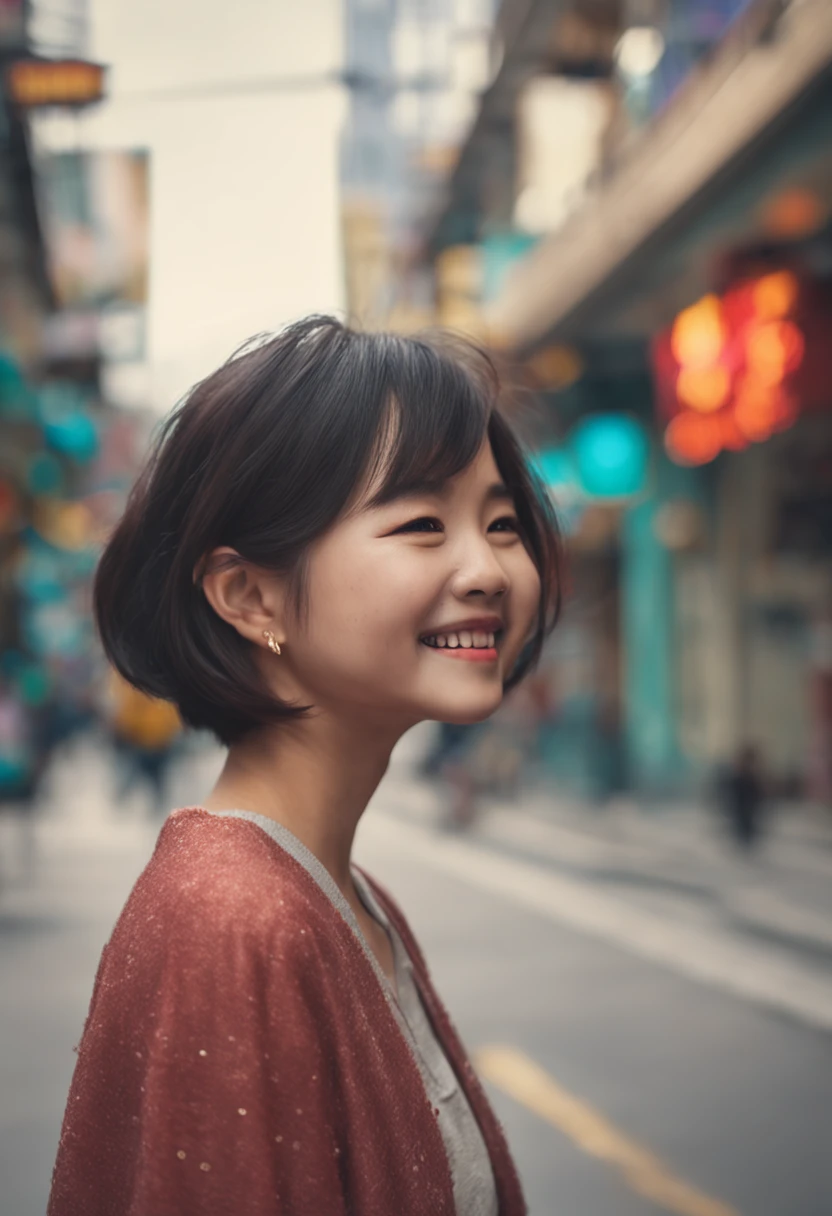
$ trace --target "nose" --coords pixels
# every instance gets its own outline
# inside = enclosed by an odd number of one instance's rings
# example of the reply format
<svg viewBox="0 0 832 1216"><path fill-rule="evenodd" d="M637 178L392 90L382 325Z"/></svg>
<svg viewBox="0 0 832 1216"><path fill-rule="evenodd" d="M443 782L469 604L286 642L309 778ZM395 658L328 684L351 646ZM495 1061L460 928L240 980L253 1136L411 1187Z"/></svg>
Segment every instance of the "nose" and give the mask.
<svg viewBox="0 0 832 1216"><path fill-rule="evenodd" d="M465 542L464 555L454 578L453 589L455 596L460 599L474 597L494 598L502 595L509 589L509 577L493 548L484 538L478 538Z"/></svg>

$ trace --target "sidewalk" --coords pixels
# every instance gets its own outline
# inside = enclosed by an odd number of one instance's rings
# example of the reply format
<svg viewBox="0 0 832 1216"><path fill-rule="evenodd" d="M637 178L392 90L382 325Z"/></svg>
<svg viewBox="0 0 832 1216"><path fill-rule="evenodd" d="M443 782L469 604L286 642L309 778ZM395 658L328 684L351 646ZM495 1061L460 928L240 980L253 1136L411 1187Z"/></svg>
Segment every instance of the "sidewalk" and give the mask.
<svg viewBox="0 0 832 1216"><path fill-rule="evenodd" d="M832 964L832 818L808 807L783 806L773 811L759 850L750 856L742 856L714 813L701 806L671 806L661 809L647 809L624 799L605 808L571 805L540 793L522 798L518 812L551 829L551 846L560 852L568 842L574 845L572 855L581 850L584 869L610 881L632 882L680 893L715 905L727 921L749 933L825 957ZM490 812L496 831L512 811L511 806L496 804Z"/></svg>
<svg viewBox="0 0 832 1216"><path fill-rule="evenodd" d="M4 981L0 988L0 1163L2 1216L42 1216L46 1209L54 1160L71 1077L77 1058L73 1050L81 1036L101 952L132 885L151 854L158 826L135 815L107 815L103 798L98 806L90 794L83 772L74 782L78 795L69 811L44 816L32 824L31 839L26 839L27 822L11 814L0 815L0 950Z"/></svg>
<svg viewBox="0 0 832 1216"><path fill-rule="evenodd" d="M517 799L483 798L479 816L467 833L470 840L617 892L629 902L685 922L706 923L734 936L742 935L803 957L807 964L832 974L832 819L804 807L784 807L771 815L768 833L759 850L750 857L742 856L707 808L692 806L646 809L627 799L601 807L560 798L551 791L523 791ZM440 826L445 809L441 787L414 778L407 762L394 763L384 783L384 806L424 825Z"/></svg>

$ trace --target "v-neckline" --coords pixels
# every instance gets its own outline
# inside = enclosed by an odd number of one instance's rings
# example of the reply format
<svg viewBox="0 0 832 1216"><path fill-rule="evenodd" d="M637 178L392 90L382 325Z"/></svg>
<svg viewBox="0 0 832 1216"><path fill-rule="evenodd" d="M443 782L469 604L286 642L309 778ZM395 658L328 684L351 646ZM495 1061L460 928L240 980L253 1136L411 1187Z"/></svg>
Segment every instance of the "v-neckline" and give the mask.
<svg viewBox="0 0 832 1216"><path fill-rule="evenodd" d="M400 978L402 970L401 951L405 950L395 930L381 908L366 880L357 867L352 867L353 881L360 900L367 914L378 928L384 933L390 945L393 964L393 979L389 977L379 962L379 968L397 1004L401 1009L401 987ZM373 947L357 923L371 951ZM373 955L378 963L378 958L373 950Z"/></svg>
<svg viewBox="0 0 832 1216"><path fill-rule="evenodd" d="M380 906L363 875L355 864L351 864L351 873L362 903L369 913L388 933L394 958L397 982L395 987L384 972L358 921L354 911L327 869L309 848L284 825L258 812L235 808L216 810L197 806L192 808L216 817L235 818L251 822L260 828L305 869L341 915L353 933L367 958L397 1019L407 1035L409 1028L400 1005L398 987L398 977L400 973L399 945L396 940L395 931ZM385 918L381 921L377 912Z"/></svg>

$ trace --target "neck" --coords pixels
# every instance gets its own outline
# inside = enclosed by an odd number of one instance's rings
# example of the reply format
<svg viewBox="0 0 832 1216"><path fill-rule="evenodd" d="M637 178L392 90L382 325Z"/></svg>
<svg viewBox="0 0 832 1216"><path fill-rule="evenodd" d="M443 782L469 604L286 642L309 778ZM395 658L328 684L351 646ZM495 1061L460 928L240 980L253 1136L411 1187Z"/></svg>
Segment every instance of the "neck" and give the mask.
<svg viewBox="0 0 832 1216"><path fill-rule="evenodd" d="M208 810L241 809L257 812L280 823L295 835L322 863L345 895L352 894L350 864L352 847L358 823L387 768L393 746L404 730L346 721L319 710L313 716L266 731L231 746L222 773L203 806Z"/></svg>

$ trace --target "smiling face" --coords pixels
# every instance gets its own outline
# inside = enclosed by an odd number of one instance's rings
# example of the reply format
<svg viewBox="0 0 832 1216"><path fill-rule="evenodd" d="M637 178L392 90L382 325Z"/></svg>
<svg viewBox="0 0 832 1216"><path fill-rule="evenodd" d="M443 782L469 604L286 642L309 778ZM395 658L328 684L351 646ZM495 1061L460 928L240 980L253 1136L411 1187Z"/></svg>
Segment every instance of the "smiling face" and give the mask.
<svg viewBox="0 0 832 1216"><path fill-rule="evenodd" d="M293 625L287 625L287 643L280 662L301 697L325 710L354 713L402 730L424 719L463 723L483 720L500 705L504 683L534 626L540 598L540 578L521 537L511 496L503 485L490 445L486 441L473 462L437 490L419 491L373 506L370 491L311 547L307 570L307 613Z"/></svg>

